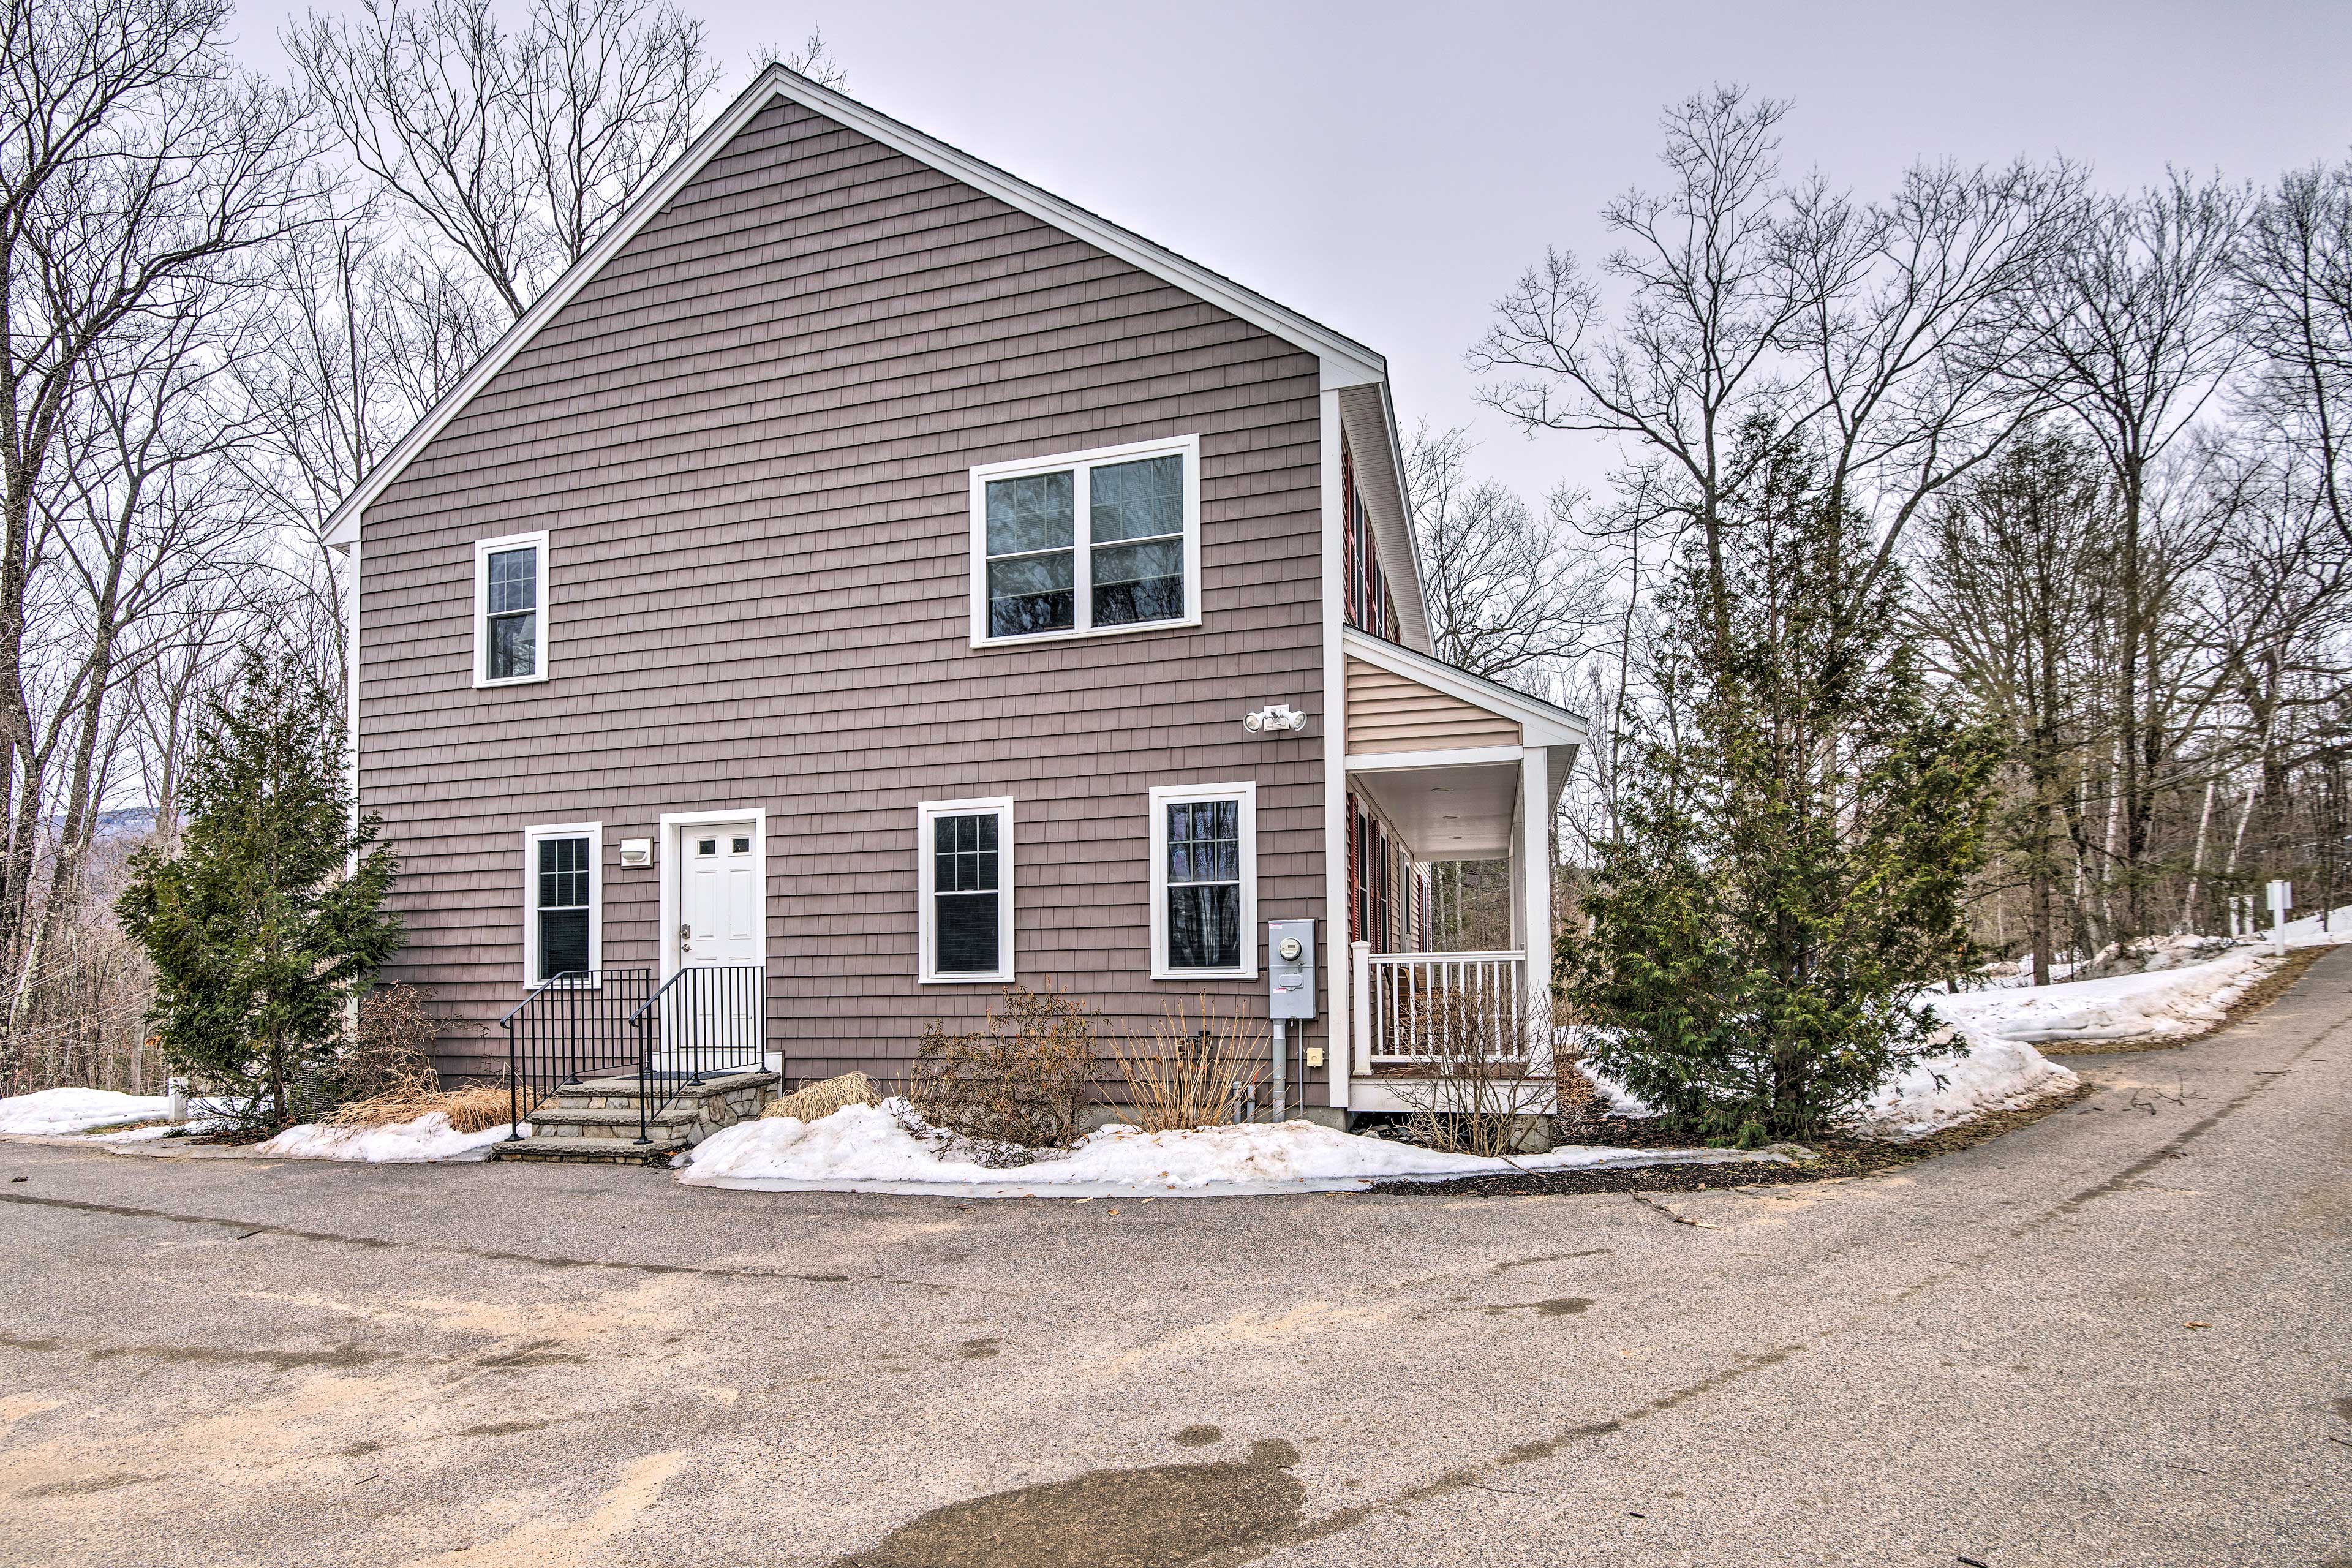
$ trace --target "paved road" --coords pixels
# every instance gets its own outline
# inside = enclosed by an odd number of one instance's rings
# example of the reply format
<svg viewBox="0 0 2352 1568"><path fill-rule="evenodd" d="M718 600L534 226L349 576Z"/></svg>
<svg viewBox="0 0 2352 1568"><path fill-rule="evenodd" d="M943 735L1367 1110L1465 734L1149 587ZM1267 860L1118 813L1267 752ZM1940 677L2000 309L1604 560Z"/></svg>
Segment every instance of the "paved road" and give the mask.
<svg viewBox="0 0 2352 1568"><path fill-rule="evenodd" d="M1739 1193L1481 1200L1351 1194L1276 1200L987 1204L688 1190L654 1173L538 1167L374 1168L138 1159L0 1145L0 1559L17 1563L721 1564L2352 1564L2352 952L2337 952L2256 1020L2184 1049L2079 1062L2102 1092L2021 1132L1891 1177Z"/></svg>

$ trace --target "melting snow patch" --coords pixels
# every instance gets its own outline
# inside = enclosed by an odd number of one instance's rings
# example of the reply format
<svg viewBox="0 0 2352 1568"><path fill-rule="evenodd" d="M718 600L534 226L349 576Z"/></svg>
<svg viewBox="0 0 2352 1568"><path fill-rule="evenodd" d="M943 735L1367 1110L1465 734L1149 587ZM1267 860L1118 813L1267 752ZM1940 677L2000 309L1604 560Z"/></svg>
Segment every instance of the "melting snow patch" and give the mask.
<svg viewBox="0 0 2352 1568"><path fill-rule="evenodd" d="M168 1097L144 1097L87 1089L59 1088L0 1100L0 1134L61 1136L164 1118L171 1114Z"/></svg>
<svg viewBox="0 0 2352 1568"><path fill-rule="evenodd" d="M852 1105L810 1123L791 1118L762 1119L725 1128L691 1150L679 1179L688 1184L762 1190L832 1190L989 1197L1200 1196L1362 1190L1377 1180L1432 1181L1511 1172L1540 1172L1689 1162L1785 1161L1785 1156L1713 1151L1659 1152L1572 1146L1540 1154L1492 1159L1449 1153L1340 1131L1302 1121L1148 1133L1129 1125L1099 1128L1069 1150L1047 1151L1029 1164L1000 1169L955 1157L954 1146L939 1135L920 1132L905 1100L894 1100L880 1107Z"/></svg>
<svg viewBox="0 0 2352 1568"><path fill-rule="evenodd" d="M435 1110L404 1123L352 1128L305 1123L289 1128L255 1148L257 1154L371 1163L415 1163L483 1160L488 1158L495 1144L509 1138L509 1129L504 1123L478 1132L462 1132L451 1128L445 1114Z"/></svg>

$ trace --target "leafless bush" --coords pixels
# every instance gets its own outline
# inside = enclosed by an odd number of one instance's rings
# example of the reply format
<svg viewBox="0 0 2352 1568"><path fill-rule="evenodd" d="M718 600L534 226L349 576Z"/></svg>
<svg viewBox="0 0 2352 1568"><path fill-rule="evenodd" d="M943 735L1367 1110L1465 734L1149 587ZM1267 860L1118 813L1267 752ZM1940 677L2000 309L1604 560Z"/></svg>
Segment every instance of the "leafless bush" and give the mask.
<svg viewBox="0 0 2352 1568"><path fill-rule="evenodd" d="M1427 994L1415 1002L1415 1036L1428 1053L1423 1075L1398 1082L1397 1092L1412 1110L1411 1127L1414 1141L1446 1151L1491 1157L1510 1152L1529 1123L1545 1113L1556 1091L1547 1051L1540 1050L1542 1024L1519 1009L1497 1009L1486 994L1448 988Z"/></svg>
<svg viewBox="0 0 2352 1568"><path fill-rule="evenodd" d="M1226 1120L1237 1081L1244 1096L1253 1094L1268 1068L1267 1037L1264 1023L1247 1016L1238 1006L1229 1013L1220 1012L1204 994L1199 1000L1197 1015L1181 1002L1167 1011L1148 1035L1121 1034L1110 1055L1126 1085L1129 1121L1149 1132L1186 1130Z"/></svg>
<svg viewBox="0 0 2352 1568"><path fill-rule="evenodd" d="M1035 1148L1068 1143L1098 1062L1094 1012L1049 984L1038 991L1013 984L981 1031L951 1036L936 1021L927 1028L908 1079L908 1099L927 1123L977 1142Z"/></svg>
<svg viewBox="0 0 2352 1568"><path fill-rule="evenodd" d="M136 1094L163 1093L167 1073L160 1053L148 1039L146 1013L154 991L147 959L113 921L110 902L121 856L109 852L87 871L87 886L93 889L72 917L51 925L52 946L21 996L0 1046L0 1094L16 1094L58 1087L87 1087Z"/></svg>
<svg viewBox="0 0 2352 1568"><path fill-rule="evenodd" d="M395 983L371 991L361 1000L353 1038L338 1060L339 1089L352 1100L396 1092L436 1092L441 1086L429 1052L438 1026L428 1006L434 994L430 989Z"/></svg>

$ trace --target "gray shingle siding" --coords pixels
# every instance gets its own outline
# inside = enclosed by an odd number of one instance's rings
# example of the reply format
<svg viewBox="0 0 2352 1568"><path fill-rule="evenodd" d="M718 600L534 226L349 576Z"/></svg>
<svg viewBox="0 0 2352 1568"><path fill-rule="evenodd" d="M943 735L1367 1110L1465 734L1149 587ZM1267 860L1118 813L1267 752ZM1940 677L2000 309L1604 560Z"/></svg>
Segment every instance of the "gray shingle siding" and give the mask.
<svg viewBox="0 0 2352 1568"><path fill-rule="evenodd" d="M603 945L606 964L656 963L660 868L621 869L618 841L655 836L661 813L741 806L766 809L771 1036L796 1077L851 1069L900 1076L927 1021L975 1019L994 988L916 985L916 805L924 799L1011 795L1015 804L1017 959L1024 982L1056 981L1139 1028L1202 986L1150 981L1146 790L1156 784L1250 779L1257 783L1260 916L1319 912L1323 894L1318 363L1312 355L809 110L780 101L761 112L431 442L365 513L361 543L361 792L404 859L394 900L411 934L387 977L433 986L447 1026L438 1049L447 1073L497 1072L504 1047L487 1026L522 995L522 827L589 819L604 824ZM977 464L1197 432L1202 447L1202 626L1002 650L969 647L967 468ZM547 528L550 682L487 691L471 688L473 541ZM1246 738L1237 721L1250 706L1280 700L1318 716L1303 737ZM1205 989L1262 1002L1264 982L1213 983Z"/></svg>

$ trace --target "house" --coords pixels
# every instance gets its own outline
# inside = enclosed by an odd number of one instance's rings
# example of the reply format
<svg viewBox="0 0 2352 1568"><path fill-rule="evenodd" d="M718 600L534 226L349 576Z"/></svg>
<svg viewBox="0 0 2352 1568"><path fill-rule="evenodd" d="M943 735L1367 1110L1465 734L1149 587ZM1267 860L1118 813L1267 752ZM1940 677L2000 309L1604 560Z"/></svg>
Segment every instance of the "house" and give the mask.
<svg viewBox="0 0 2352 1568"><path fill-rule="evenodd" d="M1109 1029L1146 1030L1177 1003L1270 1007L1269 920L1314 921L1303 963L1313 1018L1287 1026L1286 1100L1321 1117L1400 1105L1382 1076L1413 1056L1408 998L1446 983L1539 1000L1549 984L1546 825L1582 732L1577 718L1433 658L1385 361L1365 345L824 87L769 68L342 503L331 539L354 563L352 721L359 796L402 859L394 900L408 942L385 977L432 988L445 1073L497 1076L594 1035L655 1042L648 1071L767 1063L796 1080L853 1069L902 1078L928 1023L972 1026L1012 983L1056 984L1099 1007ZM1508 953L1428 954L1427 865L1507 857L1517 935Z"/></svg>

